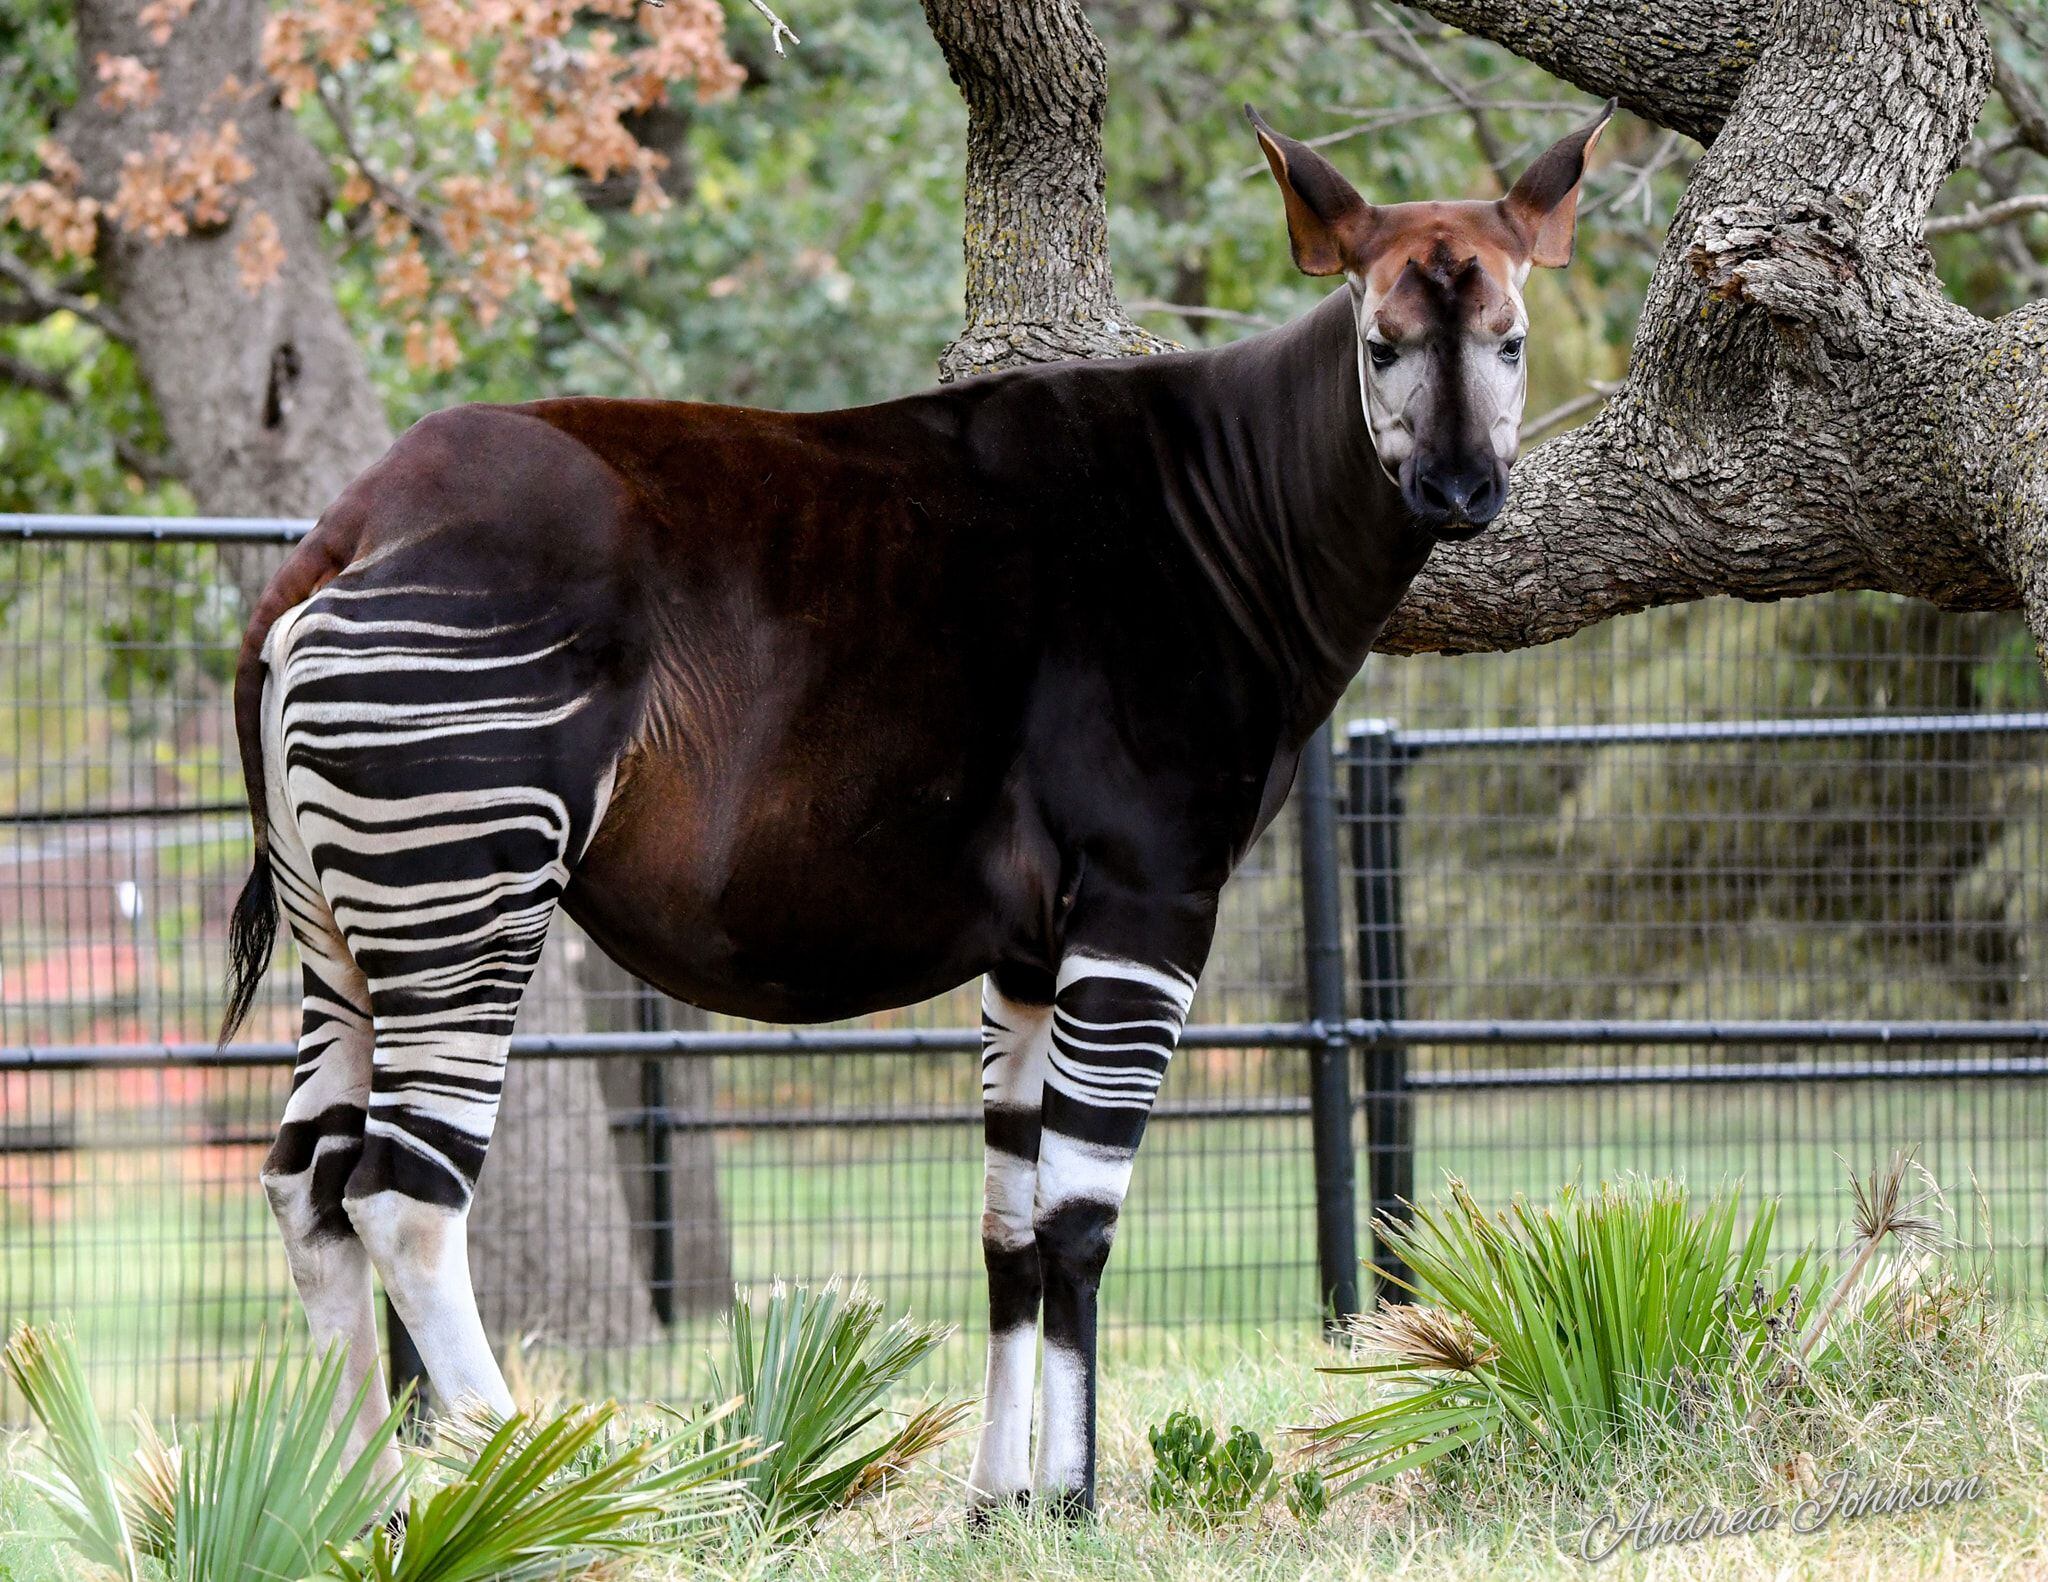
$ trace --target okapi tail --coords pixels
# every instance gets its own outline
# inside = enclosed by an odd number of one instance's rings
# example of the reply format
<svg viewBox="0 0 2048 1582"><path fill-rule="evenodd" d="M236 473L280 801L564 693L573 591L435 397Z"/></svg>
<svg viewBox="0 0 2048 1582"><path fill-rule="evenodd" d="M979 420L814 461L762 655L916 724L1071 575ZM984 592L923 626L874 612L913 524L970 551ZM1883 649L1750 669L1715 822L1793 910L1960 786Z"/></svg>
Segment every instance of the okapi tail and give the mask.
<svg viewBox="0 0 2048 1582"><path fill-rule="evenodd" d="M239 652L233 695L236 734L253 831L254 865L232 911L229 930L227 996L218 1042L223 1049L248 1016L273 953L277 931L276 885L270 857L266 767L262 739L263 692L268 667L264 651L272 627L285 612L310 597L346 565L353 552L355 533L336 530L331 510L278 570L258 602Z"/></svg>
<svg viewBox="0 0 2048 1582"><path fill-rule="evenodd" d="M248 1014L274 951L277 922L275 884L265 843L262 816L257 814L258 842L254 865L233 909L229 931L228 997L219 1036L219 1046L226 1047Z"/></svg>
<svg viewBox="0 0 2048 1582"><path fill-rule="evenodd" d="M229 929L227 997L218 1042L224 1048L248 1015L272 956L277 928L275 881L270 861L266 771L263 757L261 716L266 664L262 649L276 615L266 617L275 581L262 600L245 636L238 660L234 690L236 734L253 831L254 863L232 912Z"/></svg>

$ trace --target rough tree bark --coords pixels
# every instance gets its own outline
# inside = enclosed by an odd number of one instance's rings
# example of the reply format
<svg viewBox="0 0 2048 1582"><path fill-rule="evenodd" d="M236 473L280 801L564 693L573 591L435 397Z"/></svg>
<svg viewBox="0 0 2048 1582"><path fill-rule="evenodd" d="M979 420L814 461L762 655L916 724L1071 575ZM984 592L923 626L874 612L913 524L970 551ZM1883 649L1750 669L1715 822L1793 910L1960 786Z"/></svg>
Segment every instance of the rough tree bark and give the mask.
<svg viewBox="0 0 2048 1582"><path fill-rule="evenodd" d="M1486 536L1436 554L1380 644L1391 651L1500 649L1548 641L1615 614L1717 594L1766 599L1843 588L1880 588L1961 609L2024 607L2048 657L2048 302L1987 323L1946 299L1920 232L1928 208L1964 150L1991 81L1991 46L1970 0L1788 0L1771 15L1732 0L1691 0L1678 27L1669 14L1615 15L1600 29L1558 26L1535 59L1583 87L1609 84L1612 59L1682 31L1715 61L1745 38L1757 43L1747 71L1702 70L1679 89L1641 80L1633 99L1647 116L1713 136L1674 219L1637 330L1627 382L1596 420L1537 449L1516 468L1508 512ZM1515 0L1418 0L1423 9L1522 49L1532 8Z"/></svg>
<svg viewBox="0 0 2048 1582"><path fill-rule="evenodd" d="M327 168L271 91L222 92L230 76L242 84L264 84L258 55L265 0L202 0L159 47L138 24L133 0L79 0L79 81L92 84L99 55L137 56L159 71L160 94L150 105L115 111L84 93L62 128L62 140L83 168L88 193L104 201L114 196L125 154L146 149L156 133L184 136L232 122L253 172L228 223L159 244L104 227L99 261L107 288L161 415L180 476L206 513L315 514L389 445L392 435L361 357L337 305L320 228L328 203ZM240 284L235 251L260 211L275 221L286 258L279 277L253 297Z"/></svg>
<svg viewBox="0 0 2048 1582"><path fill-rule="evenodd" d="M104 288L161 416L179 475L205 513L313 516L389 446L392 431L336 299L320 226L329 204L328 168L267 84L258 59L265 0L200 0L160 47L137 25L135 0L79 0L80 82L92 83L99 55L136 56L158 71L159 94L148 106L110 111L87 93L60 130L91 195L105 201L117 191L125 154L147 149L153 136L209 133L232 121L252 171L226 224L155 243L103 226L99 258ZM500 1141L478 1195L477 1283L496 1294L497 1335L507 1338L558 1325L594 1327L606 1338L643 1338L655 1328L643 1284L602 1296L607 1311L598 1318L566 1318L558 1286L524 1277L534 1268L593 1270L593 1284L618 1285L618 1268L632 1268L632 1219L602 1121L604 1100L594 1063L513 1073L500 1120ZM274 220L285 255L280 275L257 294L243 289L234 253L259 211ZM572 1171L536 1200L520 1172L595 1148L603 1168ZM251 554L237 576L250 603L262 584L264 560ZM568 979L551 958L542 975Z"/></svg>
<svg viewBox="0 0 2048 1582"><path fill-rule="evenodd" d="M1405 0L1438 18L1497 41L1573 83L1710 144L1674 220L1641 317L1627 383L1592 423L1535 449L1516 468L1508 510L1486 535L1438 550L1379 644L1389 652L1504 650L1549 641L1616 614L1720 594L1761 600L1851 587L1885 589L1960 609L2024 608L2048 663L2048 302L1986 323L1946 299L1921 236L1925 213L1964 149L1991 82L1991 49L1973 0L1781 0L1683 0L1647 7L1630 0ZM1100 168L1099 120L1020 114L1013 129L986 124L979 135L997 147L1035 141L1018 166ZM968 273L992 299L1015 266L969 200ZM1066 0L1016 0L1003 8L1005 37L1025 47L1064 23ZM950 61L961 8L932 0L926 7ZM1057 46L1042 63L1007 55L1006 68L1027 82L1062 69ZM1059 230L1095 234L1069 212L1082 194L1059 194ZM1009 110L1006 97L985 95L976 116L989 123ZM954 68L973 110L976 78ZM1029 360L988 354L977 366Z"/></svg>
<svg viewBox="0 0 2048 1582"><path fill-rule="evenodd" d="M939 358L941 381L1005 366L1085 356L1111 356L1171 349L1171 345L1132 323L1117 299L1109 261L1101 128L1107 93L1107 67L1102 45L1075 0L924 0L925 16L969 111L966 187L966 328Z"/></svg>

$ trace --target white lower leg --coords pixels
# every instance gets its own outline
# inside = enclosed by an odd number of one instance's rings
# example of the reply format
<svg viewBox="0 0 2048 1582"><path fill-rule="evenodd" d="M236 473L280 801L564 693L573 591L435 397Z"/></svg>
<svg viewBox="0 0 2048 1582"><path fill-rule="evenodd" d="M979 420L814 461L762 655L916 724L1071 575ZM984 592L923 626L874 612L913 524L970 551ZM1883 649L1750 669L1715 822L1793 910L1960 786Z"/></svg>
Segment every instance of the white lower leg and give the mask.
<svg viewBox="0 0 2048 1582"><path fill-rule="evenodd" d="M515 1407L489 1343L476 1306L467 1256L466 1211L421 1202L396 1191L386 1190L347 1200L348 1213L377 1267L387 1293L424 1361L438 1406L445 1412L479 1406L501 1418L510 1416Z"/></svg>
<svg viewBox="0 0 2048 1582"><path fill-rule="evenodd" d="M984 984L983 1011L986 1162L982 1238L989 1283L989 1333L983 1424L970 1477L970 1501L978 1507L1025 1495L1030 1486L1031 1428L1040 1279L1032 1216L1036 1191L1039 1114L1051 1020L1050 1005L1031 1005L1007 999L990 981Z"/></svg>
<svg viewBox="0 0 2048 1582"><path fill-rule="evenodd" d="M1040 1414L1033 1485L1038 1498L1078 1498L1092 1503L1098 1283L1135 1162L1132 1151L1082 1141L1048 1128L1041 1139L1035 1222L1044 1286L1045 1345L1040 1378Z"/></svg>
<svg viewBox="0 0 2048 1582"><path fill-rule="evenodd" d="M1073 1344L1048 1336L1045 1347L1040 1392L1040 1417L1033 1485L1039 1497L1057 1497L1081 1490L1086 1482L1089 1426L1094 1412L1089 1361Z"/></svg>
<svg viewBox="0 0 2048 1582"><path fill-rule="evenodd" d="M1035 1321L990 1335L985 1381L984 1419L970 1476L970 1498L977 1503L994 1503L1023 1493L1030 1487L1032 1402L1037 1335Z"/></svg>
<svg viewBox="0 0 2048 1582"><path fill-rule="evenodd" d="M379 1364L370 1259L361 1241L352 1235L336 1235L316 1227L307 1187L311 1172L298 1177L266 1177L265 1186L282 1230L289 1269L305 1310L315 1354L323 1354L338 1344L343 1352L341 1387L335 1400L335 1428L346 1428L346 1450L353 1460L389 1413L390 1401ZM397 1451L392 1447L380 1460L380 1474L389 1475L398 1471ZM348 1409L360 1390L363 1400L352 1415Z"/></svg>
<svg viewBox="0 0 2048 1582"><path fill-rule="evenodd" d="M992 1503L1029 1489L1032 1404L1040 1286L1037 1252L1031 1218L1036 1166L991 1144L988 1152L983 1240L990 1288L990 1329L984 1397L984 1422L970 1479L972 1500Z"/></svg>

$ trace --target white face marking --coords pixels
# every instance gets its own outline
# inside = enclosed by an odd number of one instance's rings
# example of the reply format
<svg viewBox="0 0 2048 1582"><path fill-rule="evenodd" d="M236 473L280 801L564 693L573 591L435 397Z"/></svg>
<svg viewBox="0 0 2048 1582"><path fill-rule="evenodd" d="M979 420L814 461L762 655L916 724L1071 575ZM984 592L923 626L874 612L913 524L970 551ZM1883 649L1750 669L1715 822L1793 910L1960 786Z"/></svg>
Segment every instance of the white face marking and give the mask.
<svg viewBox="0 0 2048 1582"><path fill-rule="evenodd" d="M1362 408L1382 469L1397 483L1401 467L1414 452L1417 432L1428 423L1444 358L1424 346L1395 346L1381 338L1375 323L1384 295L1373 291L1361 274L1347 272L1356 329L1356 351ZM1529 270L1521 264L1504 286L1514 308L1512 328L1503 336L1474 325L1464 332L1459 368L1465 411L1484 425L1494 456L1505 465L1515 461L1526 400L1526 358L1521 351L1528 320L1520 289ZM1375 343L1385 348L1375 355Z"/></svg>

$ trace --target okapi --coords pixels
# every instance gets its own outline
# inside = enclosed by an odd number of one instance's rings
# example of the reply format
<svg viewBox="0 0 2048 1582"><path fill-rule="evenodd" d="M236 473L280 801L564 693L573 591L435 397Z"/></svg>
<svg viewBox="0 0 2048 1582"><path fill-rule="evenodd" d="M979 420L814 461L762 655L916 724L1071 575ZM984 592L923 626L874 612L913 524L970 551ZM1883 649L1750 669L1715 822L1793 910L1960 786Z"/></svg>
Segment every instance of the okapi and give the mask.
<svg viewBox="0 0 2048 1582"><path fill-rule="evenodd" d="M1290 325L1212 350L1007 371L860 409L801 415L676 402L574 399L452 409L419 422L329 508L262 595L241 649L234 707L257 844L254 870L234 914L229 1036L249 1009L284 911L303 955L303 1027L291 1096L262 1175L317 1344L345 1343L357 1441L387 1408L376 1370L372 1267L417 1345L438 1401L513 1409L473 1301L465 1217L491 1134L515 1015L558 904L624 967L679 999L734 1016L817 1022L911 1003L982 976L989 1352L972 1504L1040 1496L1069 1511L1094 1506L1097 1293L1140 1140L1210 947L1221 886L1285 799L1301 754L1436 543L1476 534L1501 509L1523 409L1526 274L1570 260L1582 170L1613 106L1541 156L1502 200L1368 205L1324 157L1249 116L1282 195L1295 263L1346 285ZM1032 1467L1034 1335L1043 1323L1041 1415Z"/></svg>

